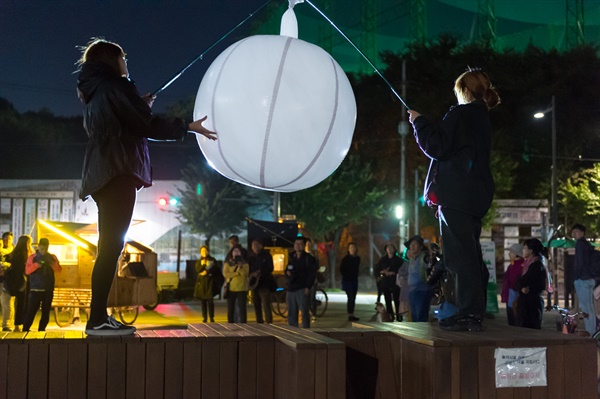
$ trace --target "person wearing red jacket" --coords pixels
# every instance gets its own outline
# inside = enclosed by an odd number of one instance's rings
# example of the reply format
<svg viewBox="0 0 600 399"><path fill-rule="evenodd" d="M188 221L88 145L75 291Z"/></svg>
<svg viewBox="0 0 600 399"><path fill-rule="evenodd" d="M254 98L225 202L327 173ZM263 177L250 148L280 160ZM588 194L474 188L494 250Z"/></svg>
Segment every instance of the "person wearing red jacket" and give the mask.
<svg viewBox="0 0 600 399"><path fill-rule="evenodd" d="M26 315L23 327L23 331L29 331L37 312L41 304L41 316L38 327L38 331L44 331L48 323L53 296L55 281L54 273L63 271L56 256L48 252L49 242L47 238L40 239L36 253L32 254L27 260L25 268L25 273L30 276L30 291Z"/></svg>
<svg viewBox="0 0 600 399"><path fill-rule="evenodd" d="M522 274L523 268L522 247L519 243L511 245L509 252L510 264L504 274L503 281L503 286L501 292L501 302L506 303L507 319L509 325L516 326L516 314L512 306L519 296L518 281Z"/></svg>

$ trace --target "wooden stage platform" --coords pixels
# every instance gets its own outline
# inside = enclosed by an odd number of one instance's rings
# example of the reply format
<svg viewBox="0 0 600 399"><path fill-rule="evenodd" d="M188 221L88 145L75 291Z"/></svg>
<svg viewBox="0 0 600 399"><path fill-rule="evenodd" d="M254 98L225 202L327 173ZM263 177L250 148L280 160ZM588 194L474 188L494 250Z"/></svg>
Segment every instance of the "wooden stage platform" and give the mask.
<svg viewBox="0 0 600 399"><path fill-rule="evenodd" d="M436 325L428 323L355 323L352 327L303 330L285 325L235 324L211 324L189 325L186 330L143 330L131 337L89 338L82 333L73 331L38 333L0 333L0 398L18 399L53 398L128 398L216 398L303 398L396 398L409 399L432 398L466 399L537 398L597 398L597 351L595 340L550 332L507 327L489 327L483 332L452 333L441 331ZM547 386L527 388L495 388L494 349L547 347Z"/></svg>

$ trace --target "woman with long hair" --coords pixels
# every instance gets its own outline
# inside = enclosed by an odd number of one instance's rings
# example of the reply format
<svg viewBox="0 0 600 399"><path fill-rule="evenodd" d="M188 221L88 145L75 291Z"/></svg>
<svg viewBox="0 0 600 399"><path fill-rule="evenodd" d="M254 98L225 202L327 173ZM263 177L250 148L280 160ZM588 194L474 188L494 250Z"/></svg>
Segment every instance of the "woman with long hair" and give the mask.
<svg viewBox="0 0 600 399"><path fill-rule="evenodd" d="M92 293L89 319L86 326L86 334L91 335L126 335L135 333L135 327L123 325L107 314L107 301L119 259L131 220L138 190L152 185L152 173L147 140L183 140L189 131L199 133L212 140L216 139L216 134L201 126L206 117L188 124L183 119L159 117L153 114L151 108L155 97L149 94L141 97L129 76L125 54L120 45L97 37L82 48L82 55L78 63L80 68L77 83L78 95L84 106L84 127L89 138L84 160L80 198L85 201L91 196L98 206L98 228L99 236L97 257L93 268L91 285Z"/></svg>
<svg viewBox="0 0 600 399"><path fill-rule="evenodd" d="M17 244L9 256L10 267L5 274L5 283L4 288L10 295L15 297L14 328L15 332L21 331L24 323L27 306L27 281L25 273L25 268L28 257L35 252L32 246L32 237L29 235L23 235L18 238Z"/></svg>
<svg viewBox="0 0 600 399"><path fill-rule="evenodd" d="M386 306L386 311L392 321L396 318L400 322L401 316L399 313L399 306L400 288L396 283L397 274L403 262L399 256L396 248L394 244L389 243L384 246L384 254L378 263L375 265L374 270L376 276L380 276L380 283Z"/></svg>
<svg viewBox="0 0 600 399"><path fill-rule="evenodd" d="M203 245L200 249L200 259L196 260L195 268L198 274L194 292L194 297L200 300L202 305L202 314L204 324L210 317L210 322L214 322L214 296L218 293L213 290L214 282L213 275L218 268L215 258L209 254L209 248Z"/></svg>
<svg viewBox="0 0 600 399"><path fill-rule="evenodd" d="M436 208L441 230L445 265L454 282L454 300L458 313L438 321L441 329L453 331L482 331L482 319L486 309L486 292L489 273L483 260L480 242L482 219L487 213L491 205L495 188L490 166L490 159L492 139L492 127L488 111L500 103L500 99L487 74L483 70L470 68L455 80L454 91L458 104L450 109L438 126L434 125L428 118L413 110L409 110L409 120L413 124L415 137L420 148L431 160L425 187L425 197L429 205Z"/></svg>

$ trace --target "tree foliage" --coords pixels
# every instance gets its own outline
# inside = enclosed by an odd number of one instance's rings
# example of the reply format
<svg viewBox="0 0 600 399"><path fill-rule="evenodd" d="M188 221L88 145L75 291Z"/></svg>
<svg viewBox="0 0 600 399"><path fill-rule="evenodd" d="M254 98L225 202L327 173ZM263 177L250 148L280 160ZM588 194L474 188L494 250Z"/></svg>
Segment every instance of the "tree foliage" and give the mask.
<svg viewBox="0 0 600 399"><path fill-rule="evenodd" d="M566 180L559 190L560 201L564 208L565 217L565 221L569 227L575 223L580 223L586 225L591 235L597 236L600 229L600 163L595 163L592 168L583 170L566 179Z"/></svg>
<svg viewBox="0 0 600 399"><path fill-rule="evenodd" d="M190 227L192 232L206 235L206 245L209 244L211 237L221 233L232 234L240 232L247 213L247 209L253 199L250 191L243 186L222 176L211 168L205 163L191 162L182 171L182 179L185 183L185 188L179 191L180 205L175 212L182 223Z"/></svg>

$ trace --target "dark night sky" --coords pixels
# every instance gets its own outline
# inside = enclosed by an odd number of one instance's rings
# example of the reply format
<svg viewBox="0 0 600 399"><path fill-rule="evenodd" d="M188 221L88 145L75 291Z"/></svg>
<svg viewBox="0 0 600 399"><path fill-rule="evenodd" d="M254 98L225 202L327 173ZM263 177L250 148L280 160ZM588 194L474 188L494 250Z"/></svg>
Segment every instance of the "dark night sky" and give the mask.
<svg viewBox="0 0 600 399"><path fill-rule="evenodd" d="M57 115L71 116L80 114L81 106L75 94L75 62L80 54L76 46L85 44L91 36L101 36L120 43L128 53L130 75L142 93L154 91L184 66L267 0L0 0L0 95L14 104L19 112L36 111L45 107ZM517 48L531 42L541 47L560 46L564 41L565 0L496 0L497 31L500 45ZM476 0L429 0L427 4L428 34L432 38L443 32L452 32L467 40L473 36L477 7ZM377 50L402 48L409 33L409 17L408 0L376 0L377 35L376 42ZM250 22L258 20L254 18L209 53L163 93L155 103L155 110L163 111L166 106L195 95L204 73L212 61L230 44L250 34ZM365 28L361 22L362 0L331 0L332 10L330 15L360 47ZM307 4L298 4L295 9L298 16L301 39L316 43L321 29L327 23ZM600 44L600 1L585 1L586 41ZM358 64L359 55L335 32L333 38L333 56L348 71ZM272 0L283 12L288 0ZM278 27L270 24L266 33L278 34ZM312 0L319 7L325 0Z"/></svg>

